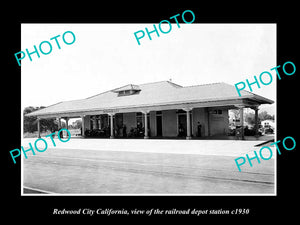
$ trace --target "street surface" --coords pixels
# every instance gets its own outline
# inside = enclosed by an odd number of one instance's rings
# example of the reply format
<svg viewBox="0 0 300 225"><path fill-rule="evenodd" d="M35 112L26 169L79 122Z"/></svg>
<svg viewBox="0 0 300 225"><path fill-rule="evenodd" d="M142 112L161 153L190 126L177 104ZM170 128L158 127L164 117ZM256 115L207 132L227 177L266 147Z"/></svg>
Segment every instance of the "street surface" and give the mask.
<svg viewBox="0 0 300 225"><path fill-rule="evenodd" d="M241 166L242 172L238 171L234 159L261 148L252 146L262 142L260 141L210 140L171 140L101 139L85 139L75 138L64 144L55 138L58 147L52 147L49 143L49 148L44 152L36 152L35 157L28 152L28 159L23 159L23 176L24 194L31 193L35 194L44 193L67 194L126 194L133 195L137 194L148 195L158 194L165 195L187 195L203 195L207 194L214 195L238 194L242 195L253 194L274 194L275 190L274 158L267 161L262 160L259 165L255 159L251 168L248 163ZM35 139L24 139L23 146L28 146L29 140L32 144Z"/></svg>

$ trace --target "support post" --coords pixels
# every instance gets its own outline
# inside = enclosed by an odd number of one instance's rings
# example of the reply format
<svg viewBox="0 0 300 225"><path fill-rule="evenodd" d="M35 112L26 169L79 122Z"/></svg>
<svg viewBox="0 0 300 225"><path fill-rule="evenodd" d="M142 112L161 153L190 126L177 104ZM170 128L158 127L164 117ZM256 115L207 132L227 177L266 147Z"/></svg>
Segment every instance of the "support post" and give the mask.
<svg viewBox="0 0 300 225"><path fill-rule="evenodd" d="M62 118L58 117L58 130L60 130L62 128L61 119ZM63 138L63 132L60 132L60 138Z"/></svg>
<svg viewBox="0 0 300 225"><path fill-rule="evenodd" d="M38 138L41 138L40 131L40 118L37 118L37 128L38 134Z"/></svg>
<svg viewBox="0 0 300 225"><path fill-rule="evenodd" d="M211 136L210 129L210 117L209 108L206 108L207 114L207 123L208 137Z"/></svg>
<svg viewBox="0 0 300 225"><path fill-rule="evenodd" d="M144 134L144 139L148 139L149 138L148 131L148 120L147 113L148 115L149 111L142 111L142 112L144 115L144 119L145 123L144 128L145 129Z"/></svg>
<svg viewBox="0 0 300 225"><path fill-rule="evenodd" d="M97 125L96 121L97 123L96 115L92 116L91 117L92 122L93 120L93 125L92 129L97 129Z"/></svg>
<svg viewBox="0 0 300 225"><path fill-rule="evenodd" d="M61 128L61 118L59 117L57 118L58 124L58 130L62 129Z"/></svg>
<svg viewBox="0 0 300 225"><path fill-rule="evenodd" d="M66 125L66 129L68 129L68 124L69 118L65 118Z"/></svg>
<svg viewBox="0 0 300 225"><path fill-rule="evenodd" d="M68 131L68 124L69 118L66 117L65 120L66 124L66 128ZM67 138L68 134L66 131L66 136Z"/></svg>
<svg viewBox="0 0 300 225"><path fill-rule="evenodd" d="M244 140L245 140L244 135L244 112L243 114L244 110L243 109L245 108L241 107L239 109L240 118L241 128L241 139Z"/></svg>
<svg viewBox="0 0 300 225"><path fill-rule="evenodd" d="M95 119L94 124L95 122L94 129L98 129L99 128L98 124L99 126L98 122L98 119L96 118L98 118L95 114Z"/></svg>
<svg viewBox="0 0 300 225"><path fill-rule="evenodd" d="M258 110L259 110L257 106L255 109L254 107L255 113L255 136L257 140L259 136L258 133L258 127L259 129L258 120Z"/></svg>
<svg viewBox="0 0 300 225"><path fill-rule="evenodd" d="M101 129L102 129L101 122L102 124L102 117L103 116L99 115L99 121L98 119L99 123L98 128Z"/></svg>
<svg viewBox="0 0 300 225"><path fill-rule="evenodd" d="M186 120L187 126L187 134L186 139L189 140L191 139L191 124L190 111L193 109L189 108L185 108L182 110L186 111L186 118L187 122Z"/></svg>
<svg viewBox="0 0 300 225"><path fill-rule="evenodd" d="M114 137L114 129L113 118L114 114L110 113L112 114L108 114L110 117L110 139L113 139Z"/></svg>
<svg viewBox="0 0 300 225"><path fill-rule="evenodd" d="M82 132L82 136L84 139L85 135L85 125L84 121L85 115L83 115L81 116L82 122L82 127L81 125Z"/></svg>

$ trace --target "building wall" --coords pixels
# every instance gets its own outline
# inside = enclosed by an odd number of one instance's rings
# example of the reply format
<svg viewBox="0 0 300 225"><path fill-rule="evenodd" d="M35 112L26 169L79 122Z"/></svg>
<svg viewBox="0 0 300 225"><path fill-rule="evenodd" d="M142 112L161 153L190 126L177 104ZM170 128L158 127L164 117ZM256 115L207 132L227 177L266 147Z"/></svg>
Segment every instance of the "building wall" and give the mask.
<svg viewBox="0 0 300 225"><path fill-rule="evenodd" d="M156 136L156 112L154 111L152 111L148 114L150 114L150 133L149 135L153 137L154 136Z"/></svg>
<svg viewBox="0 0 300 225"><path fill-rule="evenodd" d="M192 118L191 116L192 122L192 134L195 138L197 136L198 124L199 121L202 126L201 127L201 136L203 136L225 135L228 133L229 119L228 109L220 108L194 108L192 111ZM221 110L223 114L215 114L211 112L214 110Z"/></svg>
<svg viewBox="0 0 300 225"><path fill-rule="evenodd" d="M193 122L192 130L192 134L194 137L197 136L198 126L198 122L200 122L201 128L201 137L209 135L207 133L207 129L208 131L207 124L208 126L206 119L207 119L205 115L205 108L196 108L192 110L192 124Z"/></svg>
<svg viewBox="0 0 300 225"><path fill-rule="evenodd" d="M198 128L198 121L201 125L201 135L202 137L210 135L210 136L217 135L226 135L228 132L229 121L227 109L213 108L193 108L191 117L192 125L191 127L192 131L192 136L195 137L197 136ZM178 115L175 110L166 110L162 112L162 135L165 137L176 137L178 134ZM135 128L137 126L136 121L136 113L135 112L131 113L123 113L123 123L127 128L128 133L132 126ZM149 114L150 124L150 136L155 137L157 132L156 125L156 112L152 110ZM90 129L90 116L88 115L84 117L84 121L85 129ZM214 114L212 110L221 110L223 113ZM143 125L144 127L144 113L142 116ZM210 128L207 127L210 126Z"/></svg>
<svg viewBox="0 0 300 225"><path fill-rule="evenodd" d="M211 112L215 109L210 109L210 115L209 113L210 122L209 120L210 126L210 132L211 136L218 135L225 135L228 133L229 119L228 114L228 110L226 109L219 109L215 108L218 110L222 110L222 114L214 114Z"/></svg>
<svg viewBox="0 0 300 225"><path fill-rule="evenodd" d="M165 110L167 111L162 111L162 135L166 137L172 137L177 136L177 117L176 110Z"/></svg>
<svg viewBox="0 0 300 225"><path fill-rule="evenodd" d="M128 130L129 131L131 127L134 127L134 129L137 125L136 120L136 114L135 112L133 113L123 113L123 124L125 124ZM156 117L155 119L156 113L153 111L149 113L149 115L148 119L150 119L150 131L149 135L152 136L156 136ZM145 125L145 123L144 114L142 114L142 121L144 127Z"/></svg>
<svg viewBox="0 0 300 225"><path fill-rule="evenodd" d="M127 132L129 132L131 128L131 127L135 127L137 126L136 123L136 113L124 113L123 116L123 124L126 125L127 129Z"/></svg>
<svg viewBox="0 0 300 225"><path fill-rule="evenodd" d="M87 114L84 118L84 128L85 130L89 130L90 128L90 116L88 115Z"/></svg>

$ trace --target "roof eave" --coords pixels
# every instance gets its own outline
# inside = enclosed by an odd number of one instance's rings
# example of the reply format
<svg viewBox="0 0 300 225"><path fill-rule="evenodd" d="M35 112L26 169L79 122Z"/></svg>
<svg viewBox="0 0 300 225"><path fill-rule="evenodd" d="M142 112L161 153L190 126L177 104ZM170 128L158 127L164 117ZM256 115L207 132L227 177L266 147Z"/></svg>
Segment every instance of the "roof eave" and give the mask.
<svg viewBox="0 0 300 225"><path fill-rule="evenodd" d="M266 98L262 96L255 95L249 98L253 100L254 100L260 103L261 104L273 104L274 102L273 100Z"/></svg>

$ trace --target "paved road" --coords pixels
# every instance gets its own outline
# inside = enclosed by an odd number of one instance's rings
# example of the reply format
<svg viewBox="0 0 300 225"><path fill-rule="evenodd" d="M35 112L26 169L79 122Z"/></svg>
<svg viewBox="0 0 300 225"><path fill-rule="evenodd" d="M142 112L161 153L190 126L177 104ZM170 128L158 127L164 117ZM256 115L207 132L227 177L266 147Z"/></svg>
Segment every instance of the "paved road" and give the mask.
<svg viewBox="0 0 300 225"><path fill-rule="evenodd" d="M238 171L234 162L235 156L187 154L144 152L116 151L77 149L49 148L44 152L31 156L23 160L23 182L24 186L55 193L66 194L274 194L274 160L263 161L259 164L253 161L253 167L245 165L242 172ZM27 188L26 193L30 192Z"/></svg>

